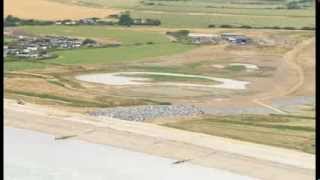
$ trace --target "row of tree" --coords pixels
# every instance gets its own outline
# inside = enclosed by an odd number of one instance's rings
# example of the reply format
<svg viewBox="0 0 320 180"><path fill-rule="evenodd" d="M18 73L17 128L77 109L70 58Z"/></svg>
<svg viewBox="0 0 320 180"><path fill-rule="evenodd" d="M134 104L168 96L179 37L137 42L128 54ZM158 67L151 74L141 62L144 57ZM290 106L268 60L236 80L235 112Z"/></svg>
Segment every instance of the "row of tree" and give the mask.
<svg viewBox="0 0 320 180"><path fill-rule="evenodd" d="M118 24L121 25L127 26L136 25L146 25L157 26L161 25L161 21L157 19L148 19L150 18L144 19L140 19L142 18L135 19L131 17L129 12L124 12L126 13L122 13L119 18Z"/></svg>
<svg viewBox="0 0 320 180"><path fill-rule="evenodd" d="M139 18L135 19L130 16L129 12L125 12L120 15L113 15L112 18L114 18L118 19L118 22L112 21L103 21L98 18L92 18L82 19L78 21L76 21L68 19L56 21L37 20L31 19L21 19L17 17L10 15L4 18L4 26L10 26L31 25L50 25L54 24L73 25L89 24L90 25L120 25L124 26L139 25L160 26L161 24L160 20L156 19L152 19L146 18L148 19L143 19Z"/></svg>
<svg viewBox="0 0 320 180"><path fill-rule="evenodd" d="M54 24L54 21L39 20L29 19L21 19L17 17L11 16L13 15L8 15L4 20L4 26L11 26L28 25L49 25Z"/></svg>

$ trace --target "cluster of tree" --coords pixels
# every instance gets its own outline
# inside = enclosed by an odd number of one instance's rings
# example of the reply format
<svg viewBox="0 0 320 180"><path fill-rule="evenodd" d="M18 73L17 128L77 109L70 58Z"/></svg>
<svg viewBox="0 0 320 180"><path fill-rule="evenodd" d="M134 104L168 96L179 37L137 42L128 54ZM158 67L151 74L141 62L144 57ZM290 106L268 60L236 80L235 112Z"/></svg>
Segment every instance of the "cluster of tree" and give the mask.
<svg viewBox="0 0 320 180"><path fill-rule="evenodd" d="M134 21L133 17L132 19L131 17L129 13L130 12L124 12L126 13L122 13L119 18L118 24L121 25L125 26L129 26L133 25Z"/></svg>
<svg viewBox="0 0 320 180"><path fill-rule="evenodd" d="M313 27L303 27L299 28L291 27L281 27L277 26L267 27L254 27L247 25L238 26L228 25L223 25L217 26L213 24L212 24L207 27L209 28L213 28L217 27L222 28L234 28L251 29L276 29L293 30L315 30L315 28Z"/></svg>
<svg viewBox="0 0 320 180"><path fill-rule="evenodd" d="M148 19L150 18L145 19L137 18L139 19L134 19L130 16L129 12L124 12L126 13L122 13L119 17L119 19L118 24L123 26L140 25L146 25L157 26L161 25L161 21L157 19Z"/></svg>
<svg viewBox="0 0 320 180"><path fill-rule="evenodd" d="M8 16L4 18L4 26L10 26L27 25L49 25L54 24L54 21L37 20L31 19L21 19L17 17L11 16L13 15L8 15Z"/></svg>
<svg viewBox="0 0 320 180"><path fill-rule="evenodd" d="M300 9L305 7L309 7L312 6L313 0L291 0L287 2L286 7L288 9Z"/></svg>
<svg viewBox="0 0 320 180"><path fill-rule="evenodd" d="M52 21L39 20L29 19L21 19L17 17L10 15L4 18L4 26L11 26L30 25L50 25L54 24L67 25L116 25L128 26L135 25L144 25L157 26L161 25L161 24L160 20L146 18L148 19L139 19L141 18L135 19L131 18L129 13L127 12L120 15L115 14L108 16L111 18L118 19L118 21L109 21L100 19L95 17L77 20L66 19L62 20Z"/></svg>

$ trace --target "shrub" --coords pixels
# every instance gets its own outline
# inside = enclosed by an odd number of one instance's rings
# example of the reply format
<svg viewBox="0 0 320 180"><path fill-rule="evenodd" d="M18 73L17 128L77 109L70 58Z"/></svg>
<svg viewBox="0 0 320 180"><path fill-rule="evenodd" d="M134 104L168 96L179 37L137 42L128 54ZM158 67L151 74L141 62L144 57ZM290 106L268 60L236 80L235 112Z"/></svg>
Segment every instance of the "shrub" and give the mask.
<svg viewBox="0 0 320 180"><path fill-rule="evenodd" d="M313 27L302 27L301 30L315 30L315 28Z"/></svg>
<svg viewBox="0 0 320 180"><path fill-rule="evenodd" d="M212 24L208 25L208 28L215 28L216 26Z"/></svg>
<svg viewBox="0 0 320 180"><path fill-rule="evenodd" d="M296 28L292 27L284 27L281 29L292 30L296 30Z"/></svg>
<svg viewBox="0 0 320 180"><path fill-rule="evenodd" d="M231 25L220 25L221 28L235 28Z"/></svg>
<svg viewBox="0 0 320 180"><path fill-rule="evenodd" d="M273 26L275 27L272 27L272 29L279 29L281 28L277 26Z"/></svg>
<svg viewBox="0 0 320 180"><path fill-rule="evenodd" d="M252 27L247 25L243 25L238 28L251 29Z"/></svg>

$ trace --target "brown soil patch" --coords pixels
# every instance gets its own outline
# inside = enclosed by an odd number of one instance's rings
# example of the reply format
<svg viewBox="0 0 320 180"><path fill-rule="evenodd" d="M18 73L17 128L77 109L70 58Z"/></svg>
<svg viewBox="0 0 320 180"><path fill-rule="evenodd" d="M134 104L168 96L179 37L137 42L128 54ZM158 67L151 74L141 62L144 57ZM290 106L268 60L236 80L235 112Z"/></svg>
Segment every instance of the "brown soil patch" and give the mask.
<svg viewBox="0 0 320 180"><path fill-rule="evenodd" d="M30 0L26 1L20 0L4 0L4 15L13 15L22 18L29 18L47 20L70 19L76 19L88 17L105 17L111 14L119 13L121 10L111 9L102 9L87 7L65 4L43 0Z"/></svg>

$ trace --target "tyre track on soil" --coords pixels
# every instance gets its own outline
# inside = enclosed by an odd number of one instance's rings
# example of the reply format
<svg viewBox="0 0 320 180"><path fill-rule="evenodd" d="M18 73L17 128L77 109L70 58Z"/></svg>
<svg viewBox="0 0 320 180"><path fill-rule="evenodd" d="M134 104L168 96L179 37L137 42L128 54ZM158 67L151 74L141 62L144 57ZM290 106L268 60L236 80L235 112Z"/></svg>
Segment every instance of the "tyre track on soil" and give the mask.
<svg viewBox="0 0 320 180"><path fill-rule="evenodd" d="M295 69L293 70L297 72L297 79L298 79L296 84L288 89L284 90L280 93L276 92L272 92L264 97L253 99L252 102L259 105L272 110L281 114L287 114L287 113L280 109L268 104L264 102L263 101L277 97L286 96L291 94L297 91L304 83L305 79L304 75L303 68L297 64L296 60L298 56L304 48L314 41L314 38L309 38L311 39L304 40L290 51L284 55L284 59L289 67L290 68Z"/></svg>

